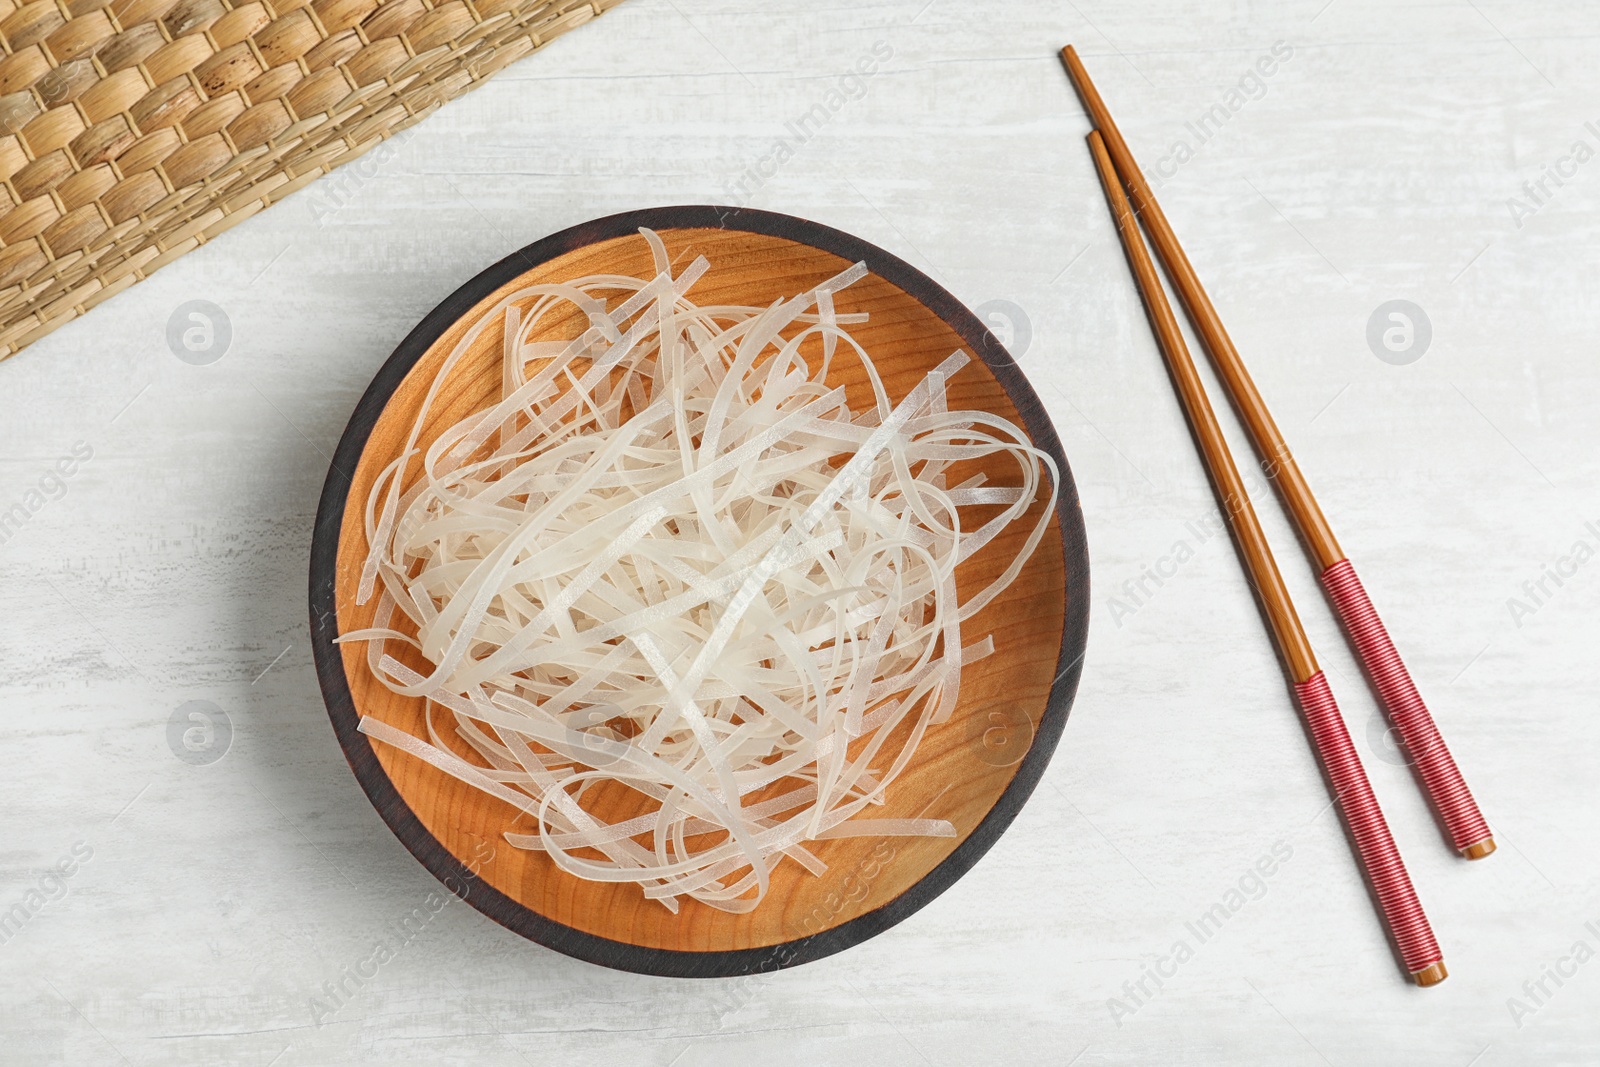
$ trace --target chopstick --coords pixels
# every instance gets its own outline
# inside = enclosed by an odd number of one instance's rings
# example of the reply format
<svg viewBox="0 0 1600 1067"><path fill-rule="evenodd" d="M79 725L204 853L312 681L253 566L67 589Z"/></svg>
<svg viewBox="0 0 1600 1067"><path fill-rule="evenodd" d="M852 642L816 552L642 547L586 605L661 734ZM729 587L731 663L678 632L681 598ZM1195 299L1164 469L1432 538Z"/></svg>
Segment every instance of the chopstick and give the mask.
<svg viewBox="0 0 1600 1067"><path fill-rule="evenodd" d="M1116 225L1163 354L1241 556L1277 644L1316 751L1333 789L1359 860L1404 967L1420 986L1435 985L1448 976L1437 944L1325 678L1317 662L1190 355L1101 135L1097 130L1089 134L1089 143Z"/></svg>
<svg viewBox="0 0 1600 1067"><path fill-rule="evenodd" d="M1413 681L1301 471L1190 262L1073 46L1061 50L1066 68L1144 225L1159 257L1205 347L1261 461L1262 469L1278 490L1318 568L1321 581L1421 779L1425 793L1456 848L1467 859L1481 859L1496 850L1493 836Z"/></svg>

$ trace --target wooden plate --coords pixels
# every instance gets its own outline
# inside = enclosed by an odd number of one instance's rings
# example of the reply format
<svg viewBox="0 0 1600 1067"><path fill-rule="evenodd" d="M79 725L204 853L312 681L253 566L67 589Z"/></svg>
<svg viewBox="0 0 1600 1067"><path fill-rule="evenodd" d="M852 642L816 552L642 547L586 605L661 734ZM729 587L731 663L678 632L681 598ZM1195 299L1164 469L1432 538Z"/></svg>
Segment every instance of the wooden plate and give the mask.
<svg viewBox="0 0 1600 1067"><path fill-rule="evenodd" d="M1035 787L1061 734L1080 674L1088 620L1088 561L1079 503L1060 443L1037 397L1002 346L958 301L916 269L866 242L817 224L773 213L712 207L670 207L632 212L587 223L534 243L478 275L432 311L396 349L359 403L332 462L316 519L310 578L311 629L319 679L335 732L361 785L393 832L435 876L487 916L536 942L592 962L636 972L680 976L729 976L795 965L841 951L901 921L950 886L994 843ZM377 601L357 606L353 594L367 547L360 514L376 473L395 455L437 367L465 330L514 285L606 272L648 276L653 268L640 226L656 229L680 263L703 253L713 266L693 291L700 303L763 305L808 288L856 261L865 261L872 274L837 297L840 311L869 311L870 323L850 329L872 355L895 401L957 347L979 358L950 382L950 404L991 410L1020 424L1057 462L1061 477L1058 509L1047 535L1015 583L963 629L969 641L991 632L998 653L963 670L960 704L950 722L931 730L875 817L939 817L955 823L957 838L833 839L810 846L830 869L818 878L787 862L774 870L770 894L753 913L733 916L689 900L675 916L631 886L589 883L556 869L544 854L511 848L500 835L529 827L521 813L386 745L375 745L356 728L363 713L424 737L422 701L396 697L369 676L363 646L335 646L336 635L367 624ZM488 402L500 387L498 331L491 329L442 390L424 440ZM1015 558L1025 519L961 566L957 588L977 588ZM840 362L837 383L853 388L852 368ZM617 806L608 819L638 813Z"/></svg>

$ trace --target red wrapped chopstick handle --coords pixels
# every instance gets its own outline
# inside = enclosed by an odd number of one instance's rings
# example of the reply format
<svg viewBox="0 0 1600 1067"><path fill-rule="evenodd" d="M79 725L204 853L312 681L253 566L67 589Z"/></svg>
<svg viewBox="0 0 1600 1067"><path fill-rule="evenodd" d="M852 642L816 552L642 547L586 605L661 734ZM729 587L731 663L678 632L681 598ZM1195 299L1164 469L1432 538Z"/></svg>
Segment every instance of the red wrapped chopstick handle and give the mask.
<svg viewBox="0 0 1600 1067"><path fill-rule="evenodd" d="M1319 757L1329 777L1358 854L1407 971L1422 984L1432 984L1444 978L1442 956L1331 691L1321 670L1294 687Z"/></svg>
<svg viewBox="0 0 1600 1067"><path fill-rule="evenodd" d="M1322 573L1322 581L1356 647L1357 653L1375 686L1406 751L1411 755L1431 802L1445 824L1455 847L1470 858L1480 858L1495 850L1492 835L1429 712L1348 559L1340 560Z"/></svg>

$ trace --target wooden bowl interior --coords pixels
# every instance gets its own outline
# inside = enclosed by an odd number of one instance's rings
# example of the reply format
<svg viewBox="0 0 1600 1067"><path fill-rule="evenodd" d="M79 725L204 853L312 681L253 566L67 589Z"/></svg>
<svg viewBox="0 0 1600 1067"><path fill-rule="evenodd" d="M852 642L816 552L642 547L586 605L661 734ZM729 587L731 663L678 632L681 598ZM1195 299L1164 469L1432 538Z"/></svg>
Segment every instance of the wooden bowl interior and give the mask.
<svg viewBox="0 0 1600 1067"><path fill-rule="evenodd" d="M508 898L548 919L590 934L643 947L696 953L774 946L838 926L891 902L930 872L978 825L1007 787L1045 710L1061 647L1066 597L1060 529L1055 519L1016 582L964 627L964 644L992 634L998 653L963 670L959 706L950 722L931 728L875 818L927 817L951 820L958 838L839 839L808 844L830 868L820 878L787 861L774 870L770 894L754 912L736 916L687 900L676 915L644 898L636 886L587 882L557 869L543 853L511 848L501 834L532 831L528 816L383 743L372 747L400 796L441 845ZM377 602L354 603L360 571L368 549L361 517L375 477L398 453L438 367L470 326L516 286L604 272L642 277L654 274L649 249L642 237L628 236L590 244L541 264L483 300L433 344L393 392L364 447L346 502L338 547L335 595L340 633L369 625ZM680 229L661 231L678 270L702 253L712 266L692 292L700 304L765 305L808 288L850 265L838 256L793 240L736 230ZM838 296L838 311L870 313L869 323L849 328L870 353L894 400L903 397L936 364L965 344L957 332L911 295L873 274ZM489 328L450 376L435 402L419 443L424 448L444 429L499 398L501 329ZM426 738L423 700L395 696L370 676L363 645L343 645L344 671L357 712ZM986 366L977 358L949 382L950 406L988 410L1023 425L1014 403ZM957 571L961 599L996 577L1014 559L1043 502ZM636 793L621 788L589 795L584 804L607 820L622 820L647 810ZM846 386L853 406L869 404L871 393L858 363L840 358L830 371L830 384ZM581 324L573 318L549 323L539 340L573 337ZM1014 463L995 461L991 484L1017 484ZM464 741L453 740L460 755L481 762ZM453 738L448 715L436 712L436 723Z"/></svg>

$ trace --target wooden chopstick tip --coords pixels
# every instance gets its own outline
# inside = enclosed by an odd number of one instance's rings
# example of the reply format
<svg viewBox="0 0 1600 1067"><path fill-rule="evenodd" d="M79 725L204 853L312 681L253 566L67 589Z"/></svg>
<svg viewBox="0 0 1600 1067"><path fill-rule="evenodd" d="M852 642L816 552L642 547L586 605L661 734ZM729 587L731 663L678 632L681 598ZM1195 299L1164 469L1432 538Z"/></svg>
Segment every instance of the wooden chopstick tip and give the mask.
<svg viewBox="0 0 1600 1067"><path fill-rule="evenodd" d="M1496 851L1497 845L1492 836L1483 840L1467 846L1461 850L1461 855L1470 860L1476 860L1484 858Z"/></svg>
<svg viewBox="0 0 1600 1067"><path fill-rule="evenodd" d="M1118 195L1121 191L1120 179L1117 177L1114 165L1098 128L1092 128L1086 136L1085 140L1110 203L1114 219L1118 214Z"/></svg>
<svg viewBox="0 0 1600 1067"><path fill-rule="evenodd" d="M1074 87L1080 98L1084 98L1087 81L1087 74L1075 47L1068 43L1059 51L1059 57ZM1087 99L1083 100L1087 104Z"/></svg>
<svg viewBox="0 0 1600 1067"><path fill-rule="evenodd" d="M1137 280L1140 268L1137 263L1138 254L1144 251L1143 240L1135 234L1134 240L1138 242L1138 250L1127 239L1127 227L1136 226L1133 210L1100 131L1097 127L1086 134L1086 141L1105 195L1115 228L1124 239L1124 248L1129 256Z"/></svg>

